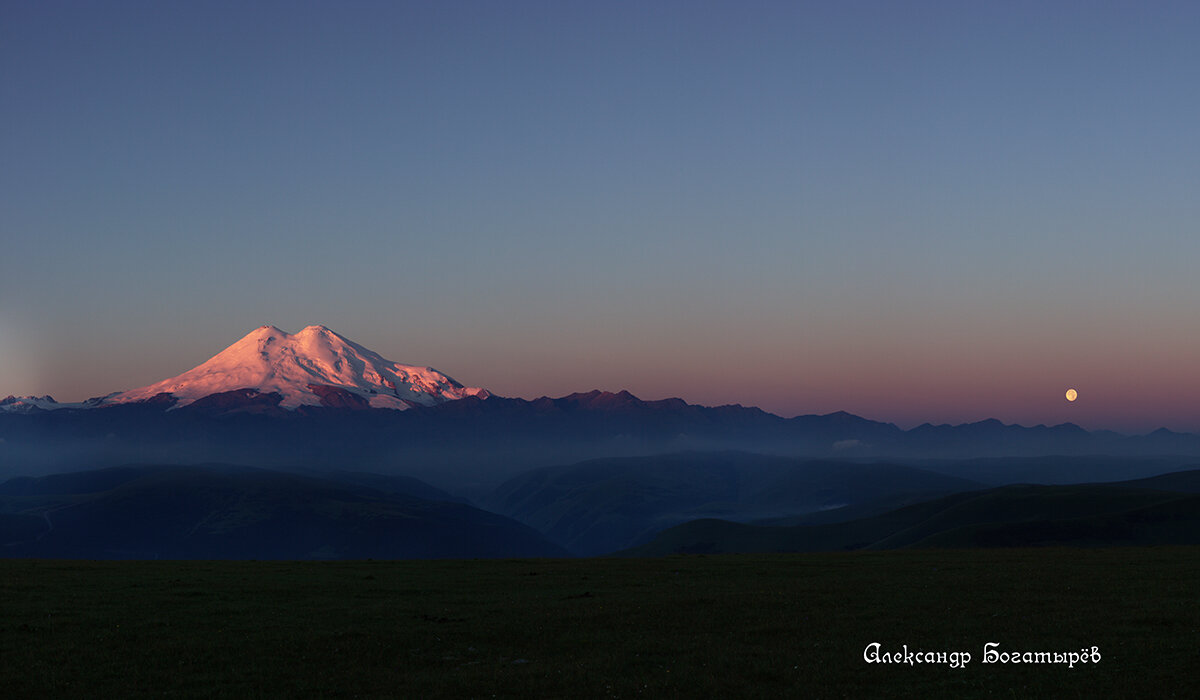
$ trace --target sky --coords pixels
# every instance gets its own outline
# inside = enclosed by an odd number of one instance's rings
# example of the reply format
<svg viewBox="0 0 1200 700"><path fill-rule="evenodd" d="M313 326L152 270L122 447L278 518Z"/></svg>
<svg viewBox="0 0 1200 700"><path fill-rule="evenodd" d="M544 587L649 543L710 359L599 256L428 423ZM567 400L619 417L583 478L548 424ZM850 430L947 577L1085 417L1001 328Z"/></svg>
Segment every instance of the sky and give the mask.
<svg viewBox="0 0 1200 700"><path fill-rule="evenodd" d="M1191 2L303 2L0 2L0 395L50 394L66 402L150 384L199 364L262 324L292 332L321 323L397 362L433 366L466 384L525 398L601 389L714 405L740 402L784 415L846 411L903 426L995 419L1026 425L1074 422L1090 429L1200 431L1200 7Z"/></svg>

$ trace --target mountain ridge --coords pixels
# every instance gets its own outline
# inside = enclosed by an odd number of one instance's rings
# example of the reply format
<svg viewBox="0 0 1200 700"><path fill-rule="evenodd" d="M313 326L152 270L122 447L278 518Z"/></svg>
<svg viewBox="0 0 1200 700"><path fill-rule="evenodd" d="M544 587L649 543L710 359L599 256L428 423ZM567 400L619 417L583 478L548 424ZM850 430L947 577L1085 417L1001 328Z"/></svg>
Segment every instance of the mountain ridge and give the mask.
<svg viewBox="0 0 1200 700"><path fill-rule="evenodd" d="M445 486L462 482L484 491L525 469L603 458L643 456L691 450L739 450L786 456L850 461L1053 456L1200 456L1200 435L1161 430L1130 438L1110 431L1088 431L1074 424L1027 427L991 419L954 426L925 424L909 430L842 411L786 418L749 405L702 406L677 398L645 401L627 390L578 392L557 398L522 399L494 395L482 388L466 387L434 369L392 362L323 326L310 326L293 335L264 325L192 370L147 386L75 404L58 403L50 396L0 399L0 475L148 461L229 462L264 466L297 465L409 473Z"/></svg>
<svg viewBox="0 0 1200 700"><path fill-rule="evenodd" d="M616 556L659 556L682 553L728 553L859 550L867 549L1065 546L1154 546L1200 543L1200 470L1192 469L1122 482L1057 485L1011 484L984 490L963 491L855 519L787 525L749 524L714 518L697 519L664 530L648 541L621 552Z"/></svg>
<svg viewBox="0 0 1200 700"><path fill-rule="evenodd" d="M417 406L427 407L469 399L502 398L481 387L467 387L432 367L403 364L389 360L323 325L311 325L292 335L275 326L263 324L206 361L178 375L134 389L120 391L74 403L61 403L49 396L8 396L0 400L0 413L34 413L40 411L102 408L131 403L153 403L173 411L209 397L209 408L237 409L239 403L294 411L303 406L332 408L405 410ZM597 389L555 397L507 400L524 402L538 410L584 410L614 413L625 411L693 411L697 409L770 418L806 428L835 428L851 434L866 428L870 438L904 435L942 441L1002 440L1018 432L1028 431L1068 438L1088 435L1168 440L1197 436L1161 428L1142 435L1125 435L1105 430L1090 431L1070 422L1053 425L1006 424L995 418L955 424L923 423L907 430L840 410L824 414L807 414L786 418L753 406L734 404L707 406L690 403L679 397L645 401L626 389L613 392ZM854 448L852 434L841 448Z"/></svg>
<svg viewBox="0 0 1200 700"><path fill-rule="evenodd" d="M0 555L7 557L113 559L367 559L562 557L568 553L529 527L505 517L476 508L416 480L353 472L300 474L226 464L195 465L134 465L38 477L20 477L0 482Z"/></svg>

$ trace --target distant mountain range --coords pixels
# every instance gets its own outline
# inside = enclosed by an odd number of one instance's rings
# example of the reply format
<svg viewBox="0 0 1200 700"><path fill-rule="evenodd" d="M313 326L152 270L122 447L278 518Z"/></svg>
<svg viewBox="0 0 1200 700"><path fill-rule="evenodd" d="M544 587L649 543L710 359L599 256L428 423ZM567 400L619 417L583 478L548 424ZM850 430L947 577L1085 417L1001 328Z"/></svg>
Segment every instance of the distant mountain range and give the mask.
<svg viewBox="0 0 1200 700"><path fill-rule="evenodd" d="M222 462L265 466L340 469L415 475L436 485L480 494L527 469L586 460L685 451L737 450L840 461L949 459L1054 455L1143 457L1200 455L1200 435L1160 431L1133 437L1104 431L1090 432L1072 424L1026 427L990 420L955 426L923 425L910 430L841 412L785 418L752 407L691 405L679 399L644 401L627 392L590 392L530 400L496 396L481 388L468 388L434 369L392 362L325 327L309 326L294 335L263 325L195 369L148 386L72 404L57 403L49 397L10 397L0 402L0 477L136 462Z"/></svg>

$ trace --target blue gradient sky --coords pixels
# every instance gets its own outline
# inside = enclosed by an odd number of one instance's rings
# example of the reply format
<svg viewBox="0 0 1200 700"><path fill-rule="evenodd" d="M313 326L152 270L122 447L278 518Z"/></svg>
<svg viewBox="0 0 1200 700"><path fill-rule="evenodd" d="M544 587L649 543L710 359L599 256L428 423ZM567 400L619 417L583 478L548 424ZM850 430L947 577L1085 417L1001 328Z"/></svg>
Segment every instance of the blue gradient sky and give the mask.
<svg viewBox="0 0 1200 700"><path fill-rule="evenodd" d="M843 410L903 425L997 418L1026 424L1074 421L1090 428L1200 430L1200 6L1194 3L899 2L62 3L0 3L0 394L49 394L66 401L140 386L189 369L263 323L294 331L320 322L398 362L434 365L462 382L525 398L599 388L706 403L751 403L785 415ZM1081 392L1073 406L1061 398L1069 385Z"/></svg>

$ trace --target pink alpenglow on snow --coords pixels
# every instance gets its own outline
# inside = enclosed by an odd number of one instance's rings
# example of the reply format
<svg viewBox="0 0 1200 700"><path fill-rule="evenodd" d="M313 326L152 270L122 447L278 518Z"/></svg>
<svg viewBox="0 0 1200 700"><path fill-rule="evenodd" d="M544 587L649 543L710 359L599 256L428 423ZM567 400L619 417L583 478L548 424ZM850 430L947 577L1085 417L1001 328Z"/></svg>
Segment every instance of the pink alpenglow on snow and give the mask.
<svg viewBox="0 0 1200 700"><path fill-rule="evenodd" d="M309 326L295 334L289 334L273 326L266 325L258 328L204 363L182 374L144 387L105 396L100 403L105 405L145 400L162 393L174 395L180 407L211 394L249 388L264 393L276 392L282 395L281 407L291 409L303 405L322 406L321 398L311 387L334 387L362 397L374 408L406 409L413 405L428 406L472 396L488 398L486 389L466 387L432 368L406 365L391 361L323 326Z"/></svg>

